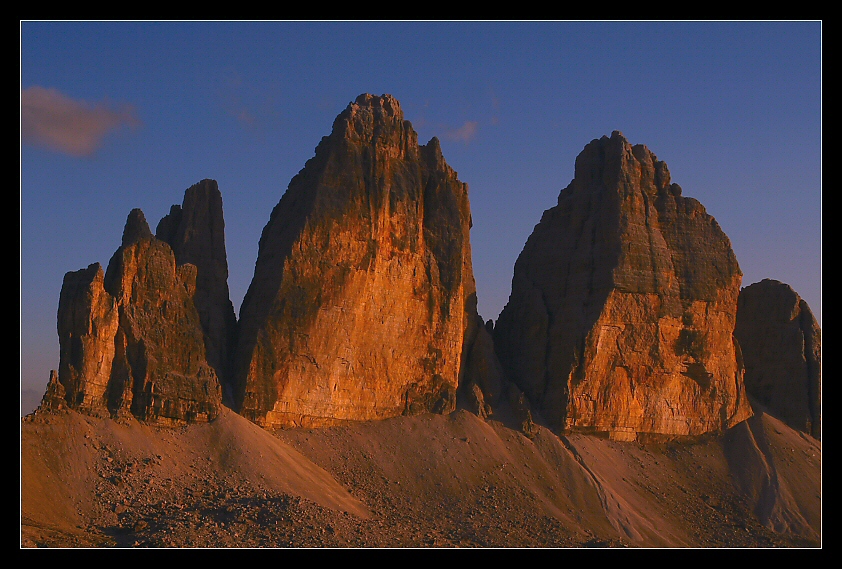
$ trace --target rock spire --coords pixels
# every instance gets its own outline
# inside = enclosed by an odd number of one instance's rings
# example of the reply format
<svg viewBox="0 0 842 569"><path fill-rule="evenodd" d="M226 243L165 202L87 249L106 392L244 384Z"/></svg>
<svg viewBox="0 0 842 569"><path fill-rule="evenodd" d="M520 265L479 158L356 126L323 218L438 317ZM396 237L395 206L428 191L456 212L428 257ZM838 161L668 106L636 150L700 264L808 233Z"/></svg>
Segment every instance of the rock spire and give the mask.
<svg viewBox="0 0 842 569"><path fill-rule="evenodd" d="M178 263L173 249L166 241L153 236L142 211L135 208L128 216L120 246L111 259L105 272L98 263L65 275L59 302L58 317L60 360L58 374L52 375L45 403L50 407L60 407L62 397L67 406L94 415L118 417L130 413L141 420L166 425L176 425L213 419L220 411L221 389L217 374L206 358L205 337L198 307L202 306L197 266L188 262ZM182 236L212 232L214 213L207 200L199 206L187 199L185 209L193 218L173 223L174 244L190 255L190 239Z"/></svg>
<svg viewBox="0 0 842 569"><path fill-rule="evenodd" d="M449 412L455 408L456 390L467 363L463 353L477 331L476 301L469 240L471 221L467 187L444 160L437 138L422 146L394 97L362 94L334 120L332 134L323 138L305 167L293 178L262 232L253 280L242 305L235 371L235 403L242 414L265 427L330 425L343 420L369 420L423 412Z"/></svg>
<svg viewBox="0 0 842 569"><path fill-rule="evenodd" d="M228 271L222 198L216 181L205 179L187 189L181 206L173 205L168 215L161 219L156 229L156 237L168 243L172 249L178 266L190 263L196 267L197 272L194 302L200 318L206 347L207 360L225 386L230 386L231 355L236 339L236 318L230 297L228 283Z"/></svg>
<svg viewBox="0 0 842 569"><path fill-rule="evenodd" d="M576 160L574 180L559 194L558 205L546 211L516 262L511 296L494 329L495 350L509 378L514 381L550 425L560 431L604 432L619 440L634 440L641 433L663 435L693 435L724 429L752 415L744 393L742 364L733 336L741 273L727 236L699 202L681 195L681 188L672 182L666 165L642 145L632 146L618 131L588 144Z"/></svg>

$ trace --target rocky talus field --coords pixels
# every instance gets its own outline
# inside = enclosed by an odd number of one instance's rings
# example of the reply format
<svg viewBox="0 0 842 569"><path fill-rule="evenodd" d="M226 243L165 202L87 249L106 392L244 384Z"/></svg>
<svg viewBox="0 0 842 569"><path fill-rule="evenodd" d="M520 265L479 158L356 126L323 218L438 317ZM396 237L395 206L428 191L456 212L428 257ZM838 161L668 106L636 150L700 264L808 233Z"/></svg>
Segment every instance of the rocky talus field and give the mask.
<svg viewBox="0 0 842 569"><path fill-rule="evenodd" d="M211 423L176 428L148 426L132 418L115 421L64 411L25 422L22 437L21 546L29 547L815 547L821 544L821 443L762 413L719 436L690 441L646 444L622 442L586 435L558 436L539 426L532 438L501 423L460 410L448 415L429 414L315 429L291 429L271 434L227 410Z"/></svg>

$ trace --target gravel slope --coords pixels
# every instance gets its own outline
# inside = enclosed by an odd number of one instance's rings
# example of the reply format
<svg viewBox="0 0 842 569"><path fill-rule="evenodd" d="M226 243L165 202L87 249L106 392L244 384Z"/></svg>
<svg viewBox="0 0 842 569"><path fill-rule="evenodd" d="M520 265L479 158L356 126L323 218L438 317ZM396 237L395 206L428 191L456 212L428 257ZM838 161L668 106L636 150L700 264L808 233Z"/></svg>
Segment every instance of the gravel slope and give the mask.
<svg viewBox="0 0 842 569"><path fill-rule="evenodd" d="M497 422L459 411L447 416L425 415L314 430L285 430L269 434L227 409L214 423L175 429L151 427L131 419L121 422L84 416L72 411L26 417L21 423L21 547L716 547L813 547L821 545L821 444L762 414L717 438L659 444L622 443L583 435L559 437L540 427L532 439ZM757 468L760 455L766 467Z"/></svg>

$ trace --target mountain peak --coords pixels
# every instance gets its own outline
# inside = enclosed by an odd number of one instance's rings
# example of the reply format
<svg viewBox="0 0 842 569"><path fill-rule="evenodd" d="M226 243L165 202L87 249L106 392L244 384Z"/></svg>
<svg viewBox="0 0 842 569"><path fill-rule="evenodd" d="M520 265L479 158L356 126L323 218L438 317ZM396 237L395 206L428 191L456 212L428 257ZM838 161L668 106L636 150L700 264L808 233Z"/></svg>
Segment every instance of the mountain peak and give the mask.
<svg viewBox="0 0 842 569"><path fill-rule="evenodd" d="M147 221L144 214L140 208L134 208L129 214L124 229L121 243L123 247L127 247L143 239L149 239L153 237Z"/></svg>
<svg viewBox="0 0 842 569"><path fill-rule="evenodd" d="M470 257L469 234L471 219L466 187L445 163L435 138L428 147L418 147L417 136L393 96L362 94L338 115L331 135L323 139L314 156L290 184L262 234L254 278L242 306L235 367L235 400L240 412L262 426L327 425L344 420L370 420L428 411L448 412L454 409L456 389L465 366L463 340L472 338L476 315L470 299L475 293Z"/></svg>
<svg viewBox="0 0 842 569"><path fill-rule="evenodd" d="M668 167L643 145L631 145L619 131L590 142L577 157L574 181L559 194L558 205L545 213L516 262L512 294L494 329L495 348L508 374L557 430L599 430L619 439L634 440L639 435L694 435L728 428L751 415L732 338L741 274L728 238L695 199L682 197L679 186L670 183Z"/></svg>
<svg viewBox="0 0 842 569"><path fill-rule="evenodd" d="M359 96L342 111L335 119L331 136L322 140L338 142L343 140L355 145L367 146L373 144L380 147L395 147L400 154L414 154L418 149L417 133L413 129L411 123L405 120L403 112L397 99L387 94L377 96L365 93Z"/></svg>

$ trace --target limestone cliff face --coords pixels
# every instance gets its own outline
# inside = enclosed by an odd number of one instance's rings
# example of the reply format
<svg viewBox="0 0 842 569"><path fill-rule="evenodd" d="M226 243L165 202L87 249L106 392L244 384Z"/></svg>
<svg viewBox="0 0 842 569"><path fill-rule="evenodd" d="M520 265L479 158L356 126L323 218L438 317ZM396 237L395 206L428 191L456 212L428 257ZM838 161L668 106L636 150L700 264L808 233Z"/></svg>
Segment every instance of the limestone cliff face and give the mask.
<svg viewBox="0 0 842 569"><path fill-rule="evenodd" d="M173 205L169 214L160 221L156 229L156 237L168 243L174 252L177 265L191 264L196 267L197 272L194 302L199 314L205 341L207 360L224 384L229 382L231 353L235 343L236 331L236 318L228 289L228 268L225 241L222 198L216 181L205 179L186 190L182 206Z"/></svg>
<svg viewBox="0 0 842 569"><path fill-rule="evenodd" d="M821 439L821 330L807 303L788 285L771 279L765 279L742 289L739 298L735 334L741 347L745 363L745 383L748 394L775 415L792 427L810 434L817 439Z"/></svg>
<svg viewBox="0 0 842 569"><path fill-rule="evenodd" d="M545 212L516 262L512 293L494 329L495 349L508 376L519 386L542 415L556 429L606 432L616 439L634 440L638 433L691 435L724 429L752 415L744 393L742 366L733 336L741 273L727 237L698 201L681 196L681 187L671 183L668 167L642 145L633 146L618 132L588 144L576 160L575 179L559 195L558 205Z"/></svg>
<svg viewBox="0 0 842 569"><path fill-rule="evenodd" d="M118 308L115 299L105 291L103 270L98 262L85 269L65 274L59 300L58 319L58 329L60 352L60 361L57 379L64 388L63 394L70 406L90 414L107 416L108 412L106 394L111 376L111 367L114 357L114 340L119 322Z"/></svg>
<svg viewBox="0 0 842 569"><path fill-rule="evenodd" d="M212 419L219 411L221 392L216 373L206 360L202 328L195 304L197 269L191 263L178 266L170 245L152 236L142 211L135 209L128 216L121 245L112 257L105 274L98 263L65 276L58 309L58 329L60 346L59 387L52 379L49 388L53 401L63 389L68 406L94 415L115 416L130 412L140 419L161 424L181 424Z"/></svg>
<svg viewBox="0 0 842 569"><path fill-rule="evenodd" d="M437 138L422 146L393 96L361 95L336 118L331 135L324 137L304 169L293 178L262 233L254 277L242 306L235 372L237 405L243 415L264 426L327 425L343 420L370 420L426 411L445 412L454 409L456 388L466 365L462 345L472 342L476 329L476 301L469 242L470 216L467 187L444 161Z"/></svg>

